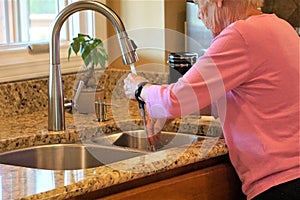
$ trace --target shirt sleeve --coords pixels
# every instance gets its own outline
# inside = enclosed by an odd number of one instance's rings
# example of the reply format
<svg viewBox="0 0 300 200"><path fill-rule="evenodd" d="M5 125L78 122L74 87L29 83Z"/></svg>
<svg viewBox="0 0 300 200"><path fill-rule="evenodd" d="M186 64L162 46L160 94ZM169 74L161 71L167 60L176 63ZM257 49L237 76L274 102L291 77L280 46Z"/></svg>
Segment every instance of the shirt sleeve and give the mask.
<svg viewBox="0 0 300 200"><path fill-rule="evenodd" d="M161 118L165 117L170 118L179 117L194 113L212 103L225 95L229 91L241 85L247 80L249 73L249 63L247 45L240 33L232 27L228 27L217 37L215 38L210 47L204 55L200 57L190 70L181 78L175 83L168 85L161 85L163 86L154 85L148 88L146 100L147 110L151 118Z"/></svg>

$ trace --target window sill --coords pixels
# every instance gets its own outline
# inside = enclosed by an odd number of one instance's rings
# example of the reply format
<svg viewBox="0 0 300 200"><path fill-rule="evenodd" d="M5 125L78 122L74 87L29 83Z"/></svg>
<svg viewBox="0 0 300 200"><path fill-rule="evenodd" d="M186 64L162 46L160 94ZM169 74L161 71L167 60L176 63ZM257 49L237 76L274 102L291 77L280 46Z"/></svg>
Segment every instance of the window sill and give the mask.
<svg viewBox="0 0 300 200"><path fill-rule="evenodd" d="M16 46L12 48L7 49L3 48L0 49L0 61L1 59L0 68L0 83L17 81L38 78L44 77L48 77L49 75L50 62L49 61L49 53L44 53L32 55L29 53L26 45L22 45L20 46ZM82 64L81 57L73 55L69 62L67 56L68 48L68 44L62 44L60 49L61 61L60 65L61 65L62 74L73 73L77 72Z"/></svg>

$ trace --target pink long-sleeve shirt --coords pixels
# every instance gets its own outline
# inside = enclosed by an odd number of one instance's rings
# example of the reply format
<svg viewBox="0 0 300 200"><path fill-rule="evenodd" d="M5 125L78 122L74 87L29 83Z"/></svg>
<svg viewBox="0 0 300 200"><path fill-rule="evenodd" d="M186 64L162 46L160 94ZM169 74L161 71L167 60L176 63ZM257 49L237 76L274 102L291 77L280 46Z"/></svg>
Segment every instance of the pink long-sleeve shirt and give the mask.
<svg viewBox="0 0 300 200"><path fill-rule="evenodd" d="M169 117L177 117L190 114L214 102L216 105L221 122L231 161L237 172L242 182L242 188L248 200L273 186L300 177L300 164L299 101L299 37L294 29L286 22L273 14L263 14L235 22L222 31L214 40L208 50L186 74L174 84L161 86L153 85L147 89L146 104L149 115L154 118Z"/></svg>

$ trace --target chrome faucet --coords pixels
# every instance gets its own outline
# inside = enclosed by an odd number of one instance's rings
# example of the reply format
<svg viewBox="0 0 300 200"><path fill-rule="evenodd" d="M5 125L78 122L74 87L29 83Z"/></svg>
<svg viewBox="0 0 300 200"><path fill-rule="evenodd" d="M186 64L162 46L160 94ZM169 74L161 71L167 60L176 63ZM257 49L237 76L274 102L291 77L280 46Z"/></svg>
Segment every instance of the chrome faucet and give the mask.
<svg viewBox="0 0 300 200"><path fill-rule="evenodd" d="M130 40L128 36L124 26L120 18L115 12L105 5L99 2L90 0L91 1L78 1L71 4L65 7L58 15L55 20L52 28L51 41L49 45L50 47L50 65L49 84L48 99L49 97L48 106L48 130L52 131L56 131L65 130L64 100L62 77L61 78L60 55L60 50L59 46L60 34L61 27L68 17L76 12L86 10L92 10L102 14L111 22L117 34L119 44L123 62L126 65L130 65L138 60L137 55L135 51L136 47L132 40Z"/></svg>

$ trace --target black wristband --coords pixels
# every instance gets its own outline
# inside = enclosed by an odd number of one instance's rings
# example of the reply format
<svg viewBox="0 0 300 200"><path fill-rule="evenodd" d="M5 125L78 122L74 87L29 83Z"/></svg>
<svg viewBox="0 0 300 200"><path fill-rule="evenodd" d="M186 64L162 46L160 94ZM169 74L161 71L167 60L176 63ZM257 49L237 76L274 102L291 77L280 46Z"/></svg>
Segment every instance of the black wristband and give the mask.
<svg viewBox="0 0 300 200"><path fill-rule="evenodd" d="M145 85L149 83L147 82L142 82L138 84L138 88L135 90L135 97L138 102L144 102L144 100L140 97L141 93L142 90Z"/></svg>

